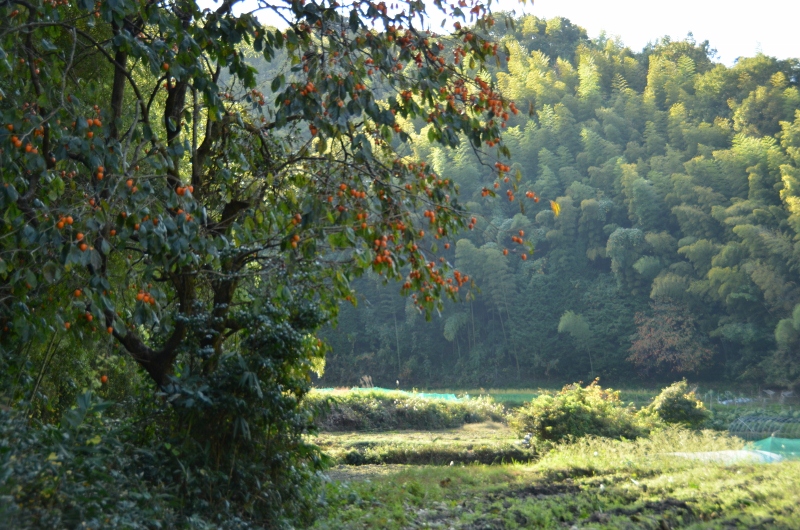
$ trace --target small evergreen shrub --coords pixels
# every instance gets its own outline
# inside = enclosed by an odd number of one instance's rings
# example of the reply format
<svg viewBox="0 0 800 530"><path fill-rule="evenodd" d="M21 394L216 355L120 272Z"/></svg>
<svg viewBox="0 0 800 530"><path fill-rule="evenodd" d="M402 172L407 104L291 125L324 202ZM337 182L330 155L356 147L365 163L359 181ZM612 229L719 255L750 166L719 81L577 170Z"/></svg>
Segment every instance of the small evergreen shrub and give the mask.
<svg viewBox="0 0 800 530"><path fill-rule="evenodd" d="M682 380L671 385L663 390L653 401L650 405L642 409L641 415L654 417L666 423L677 424L696 429L710 421L711 415L694 393L694 391L689 391L686 380Z"/></svg>
<svg viewBox="0 0 800 530"><path fill-rule="evenodd" d="M579 384L568 385L556 394L546 393L539 396L514 414L509 423L512 429L521 436L531 432L536 439L559 442L571 438L578 438L590 435L608 438L620 438L633 439L647 434L647 429L637 416L634 407L623 404L619 396L619 391L603 389L596 380L584 388Z"/></svg>

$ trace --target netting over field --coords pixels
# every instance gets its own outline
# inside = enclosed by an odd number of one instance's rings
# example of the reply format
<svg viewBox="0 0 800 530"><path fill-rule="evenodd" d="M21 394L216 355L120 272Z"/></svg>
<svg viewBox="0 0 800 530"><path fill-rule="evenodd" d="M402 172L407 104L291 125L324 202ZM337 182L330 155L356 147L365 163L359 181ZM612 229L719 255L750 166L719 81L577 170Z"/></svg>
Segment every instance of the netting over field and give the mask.
<svg viewBox="0 0 800 530"><path fill-rule="evenodd" d="M738 418L729 426L729 432L733 435L749 441L761 440L772 437L790 439L800 439L800 418L793 417L771 416L758 416L752 415ZM800 440L794 440L799 443Z"/></svg>
<svg viewBox="0 0 800 530"><path fill-rule="evenodd" d="M751 444L753 448L762 451L778 454L784 457L793 459L800 458L800 439L792 439L771 437L762 440L756 441Z"/></svg>

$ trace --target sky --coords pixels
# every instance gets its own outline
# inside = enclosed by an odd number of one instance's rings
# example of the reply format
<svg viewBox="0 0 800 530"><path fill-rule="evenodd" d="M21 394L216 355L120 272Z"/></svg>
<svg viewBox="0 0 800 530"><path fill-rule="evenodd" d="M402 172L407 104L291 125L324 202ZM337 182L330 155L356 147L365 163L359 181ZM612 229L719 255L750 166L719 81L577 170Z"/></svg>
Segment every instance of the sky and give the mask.
<svg viewBox="0 0 800 530"><path fill-rule="evenodd" d="M754 56L758 51L782 59L793 57L800 58L800 0L762 0L746 2L742 0L675 0L663 1L641 0L536 0L534 5L521 6L523 12L546 18L561 16L586 29L591 37L597 37L604 29L609 36L619 36L624 44L635 50L640 50L650 41L668 35L674 40L682 39L691 31L698 43L709 39L712 48L718 49L718 61L731 65L738 56ZM514 4L515 11L520 12L520 4ZM511 4L511 0L502 0L502 4Z"/></svg>
<svg viewBox="0 0 800 530"><path fill-rule="evenodd" d="M609 37L618 36L624 44L637 52L649 43L668 34L673 40L682 40L691 31L698 43L708 39L712 47L719 51L716 60L731 66L739 56L752 56L759 52L782 59L793 57L800 58L800 0L668 0L536 0L523 5L517 0L492 0L492 10L514 10L519 14L531 14L545 18L561 16L586 29L591 38L597 37L604 30ZM201 5L210 7L215 4L214 0L200 0ZM265 23L279 26L283 25L274 20L261 20ZM436 22L431 28L437 30L441 27Z"/></svg>

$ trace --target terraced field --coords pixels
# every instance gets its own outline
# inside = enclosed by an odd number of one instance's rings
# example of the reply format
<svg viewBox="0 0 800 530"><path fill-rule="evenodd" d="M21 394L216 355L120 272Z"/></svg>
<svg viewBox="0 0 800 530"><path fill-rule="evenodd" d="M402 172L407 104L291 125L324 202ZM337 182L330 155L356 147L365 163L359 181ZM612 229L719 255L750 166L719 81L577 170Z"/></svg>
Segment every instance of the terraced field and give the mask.
<svg viewBox="0 0 800 530"><path fill-rule="evenodd" d="M797 528L800 520L800 462L790 460L769 464L748 461L696 460L674 455L744 449L746 443L723 430L733 417L755 413L779 414L793 418L793 406L756 402L717 406L711 424L721 430L692 431L674 426L633 441L586 437L562 445L533 440L527 445L507 426L489 400L429 403L415 395L404 397L401 393L360 392L352 395L342 392L327 421L336 427L336 432L322 432L313 439L331 459L316 529L380 528L385 529L447 528L477 530L528 528L656 528ZM540 392L481 390L451 392L440 390L436 393L489 397L509 410ZM656 392L648 390L622 391L621 399L638 407L648 404ZM426 420L433 425L461 425L445 429L419 429ZM360 429L341 429L340 416L347 418ZM379 429L380 424L417 426L412 429Z"/></svg>

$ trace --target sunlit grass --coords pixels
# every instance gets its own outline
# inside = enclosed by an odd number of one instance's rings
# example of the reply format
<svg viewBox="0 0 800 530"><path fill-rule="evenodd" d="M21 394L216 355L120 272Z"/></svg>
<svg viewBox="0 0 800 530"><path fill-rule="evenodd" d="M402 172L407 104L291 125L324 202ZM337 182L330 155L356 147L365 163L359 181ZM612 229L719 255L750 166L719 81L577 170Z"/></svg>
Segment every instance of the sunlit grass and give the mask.
<svg viewBox="0 0 800 530"><path fill-rule="evenodd" d="M505 424L496 422L474 423L454 429L423 431L396 431L363 433L357 432L334 432L322 433L309 439L317 445L338 464L412 464L457 465L476 462L491 463L518 461L529 461L535 457L535 451L521 445L515 435Z"/></svg>
<svg viewBox="0 0 800 530"><path fill-rule="evenodd" d="M386 473L363 474L353 481L348 481L345 469L326 487L324 515L314 528L383 528L390 529L431 527L448 528L561 528L575 525L580 528L794 528L800 516L796 487L800 480L800 462L729 465L676 458L665 453L726 450L742 448L742 441L719 433L672 429L655 433L651 438L626 441L588 438L554 448L534 464L491 466L474 465L446 467L418 466L397 467Z"/></svg>

